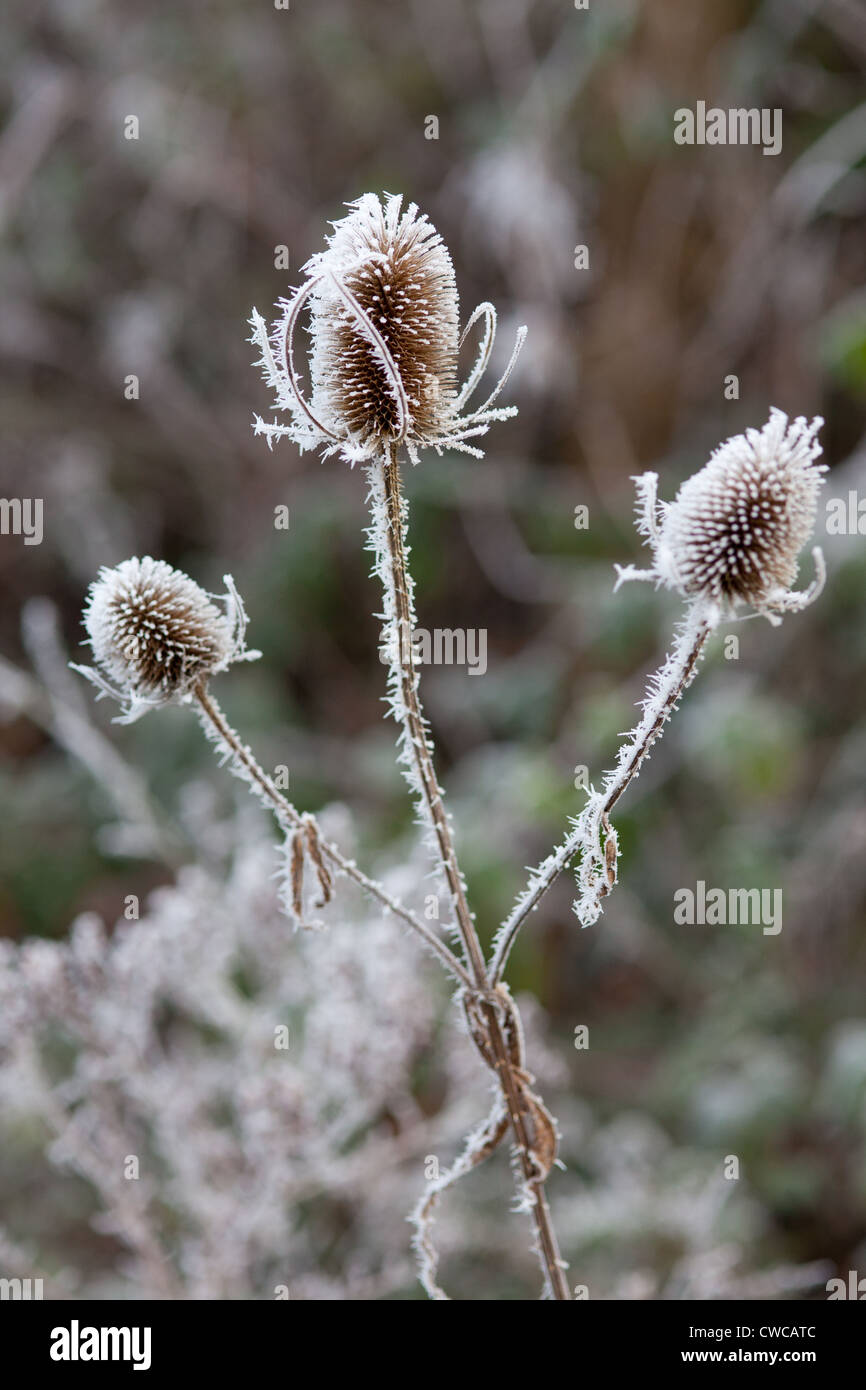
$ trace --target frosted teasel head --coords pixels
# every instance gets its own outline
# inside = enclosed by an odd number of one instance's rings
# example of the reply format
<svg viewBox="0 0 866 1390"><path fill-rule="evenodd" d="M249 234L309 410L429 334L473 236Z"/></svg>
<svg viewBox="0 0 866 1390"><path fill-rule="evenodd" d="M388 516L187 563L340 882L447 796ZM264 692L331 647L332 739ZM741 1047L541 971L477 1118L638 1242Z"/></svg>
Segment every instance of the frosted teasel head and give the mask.
<svg viewBox="0 0 866 1390"><path fill-rule="evenodd" d="M816 436L824 421L817 416L810 424L801 416L789 424L787 415L774 408L766 425L729 439L713 453L708 463L681 486L673 503L657 501L657 474L646 473L636 478L638 527L652 549L653 565L647 570L618 566L618 584L632 579L652 580L677 590L689 599L706 601L720 616L746 604L776 625L785 612L798 611L818 597L827 577L821 549L812 549L817 577L804 592L793 591L801 551L813 533L819 492L827 466L816 462L822 451Z"/></svg>
<svg viewBox="0 0 866 1390"><path fill-rule="evenodd" d="M496 333L496 311L489 302L477 306L460 336L458 297L452 259L439 234L413 203L402 212L402 196L366 194L349 205L349 215L334 223L325 250L313 256L303 268L307 279L290 299L279 301L282 314L270 333L257 310L250 319L264 377L275 393L276 407L290 418L284 423L266 423L257 415L253 429L269 441L288 436L302 450L324 446L326 453L338 452L351 464L378 456L387 445L403 444L414 464L420 448L456 449L481 458L482 452L467 442L486 433L492 423L516 415L516 409L495 404L514 366L527 330L520 328L506 371L482 407L466 409L489 363ZM295 331L303 310L309 309L311 397L307 401L298 378L295 355ZM462 388L457 381L458 352L464 338L479 320L484 320L484 332L474 366Z"/></svg>
<svg viewBox="0 0 866 1390"><path fill-rule="evenodd" d="M166 563L147 556L128 560L113 568L103 567L90 589L83 617L96 667L72 666L96 686L100 696L110 696L124 707L118 722L131 723L156 706L186 701L214 675L238 661L258 659L260 653L245 649L246 612L230 576L223 576L227 591L220 599L208 594L186 575Z"/></svg>

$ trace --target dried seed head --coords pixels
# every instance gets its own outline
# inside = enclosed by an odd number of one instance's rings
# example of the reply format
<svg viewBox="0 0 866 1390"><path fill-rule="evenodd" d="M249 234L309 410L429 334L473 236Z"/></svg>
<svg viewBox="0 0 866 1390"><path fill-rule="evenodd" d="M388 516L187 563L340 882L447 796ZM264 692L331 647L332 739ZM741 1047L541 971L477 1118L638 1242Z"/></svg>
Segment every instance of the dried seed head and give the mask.
<svg viewBox="0 0 866 1390"><path fill-rule="evenodd" d="M368 193L351 205L350 215L336 223L326 251L312 257L304 270L311 276L322 276L311 297L313 411L333 433L351 435L360 443L401 438L409 429L421 438L436 436L450 425L456 393L458 338L458 298L453 264L441 237L413 203L401 216L401 197L389 197L383 205L377 196ZM405 419L397 385L383 368L381 348L368 332L371 323L387 347L402 386L410 420ZM364 317L349 303L342 289L348 290Z"/></svg>
<svg viewBox="0 0 866 1390"><path fill-rule="evenodd" d="M152 707L188 697L194 688L237 660L258 656L245 650L243 637L245 624L244 609L228 575L224 613L188 575L148 556L127 560L113 569L103 568L90 589L83 620L98 669L75 667L101 690L124 704L127 723Z"/></svg>
<svg viewBox="0 0 866 1390"><path fill-rule="evenodd" d="M666 510L660 534L660 553L668 553L677 584L686 593L762 607L790 588L796 578L800 552L814 530L818 492L823 480L821 466L814 465L822 450L815 436L823 421L798 419L790 425L782 411L774 410L767 425L760 432L753 429L720 445L704 468L684 483L675 500Z"/></svg>
<svg viewBox="0 0 866 1390"><path fill-rule="evenodd" d="M226 664L231 651L231 631L225 618L196 583L164 562L145 557L128 560L114 569L104 569L91 589L84 621L97 664L114 680L145 695L172 696Z"/></svg>
<svg viewBox="0 0 866 1390"><path fill-rule="evenodd" d="M506 371L482 407L464 411L489 362L495 338L496 312L490 303L477 306L463 333L483 319L484 332L475 364L462 388L457 385L459 337L457 288L451 258L439 234L413 203L402 212L402 197L366 194L349 205L349 215L335 223L326 250L313 256L303 268L307 279L289 300L280 301L282 316L270 334L262 317L254 310L250 321L262 371L289 423L266 423L256 416L255 431L272 441L286 435L303 449L324 446L329 453L338 449L351 464L380 455L388 444L403 443L414 463L420 447L453 448L481 457L481 451L466 442L487 432L492 422L515 415L514 407L493 406L512 369L526 333L521 327ZM293 341L302 310L309 309L311 400L306 400L296 370Z"/></svg>
<svg viewBox="0 0 866 1390"><path fill-rule="evenodd" d="M655 501L656 474L644 474L638 481L639 528L652 546L654 561L652 570L620 569L620 579L648 578L663 582L689 597L707 600L725 610L744 602L767 616L801 607L817 595L823 582L823 558L814 551L819 581L803 594L790 592L796 577L800 553L813 532L825 465L815 463L822 451L816 436L823 422L819 417L809 423L802 416L789 424L786 414L773 408L767 425L730 439L715 451L706 465L684 483L670 505Z"/></svg>

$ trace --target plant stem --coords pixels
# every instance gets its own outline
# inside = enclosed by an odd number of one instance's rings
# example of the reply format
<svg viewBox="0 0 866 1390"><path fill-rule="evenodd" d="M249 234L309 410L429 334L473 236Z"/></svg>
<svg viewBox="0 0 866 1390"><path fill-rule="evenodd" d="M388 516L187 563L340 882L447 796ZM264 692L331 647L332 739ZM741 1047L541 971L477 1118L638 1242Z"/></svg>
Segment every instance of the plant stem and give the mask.
<svg viewBox="0 0 866 1390"><path fill-rule="evenodd" d="M644 717L632 733L629 743L623 745L616 768L605 779L602 795L591 800L562 844L532 872L529 885L499 930L490 967L490 980L494 988L501 979L514 941L525 920L581 848L592 842L597 849L599 828L634 778L694 676L707 640L717 623L714 615L695 605L668 659L648 684L649 692Z"/></svg>
<svg viewBox="0 0 866 1390"><path fill-rule="evenodd" d="M405 547L406 517L401 491L396 445L390 445L380 464L386 514L394 633L399 671L400 701L398 708L404 723L406 756L411 760L436 841L439 859L450 891L457 927L485 1017L496 1071L508 1111L526 1191L530 1197L537 1236L539 1256L553 1299L567 1301L571 1296L550 1215L543 1181L533 1160L521 1079L515 1074L494 1003L486 1002L490 987L484 956L467 901L464 881L459 868L451 827L436 774L419 693L419 676L413 661L412 632L414 614Z"/></svg>
<svg viewBox="0 0 866 1390"><path fill-rule="evenodd" d="M387 461L382 464L393 592L403 715L405 721L408 753L420 783L421 797L430 819L441 863L452 899L456 922L468 964L478 988L486 989L487 984L484 958L468 905L465 886L457 861L450 824L437 778L419 695L419 676L412 657L412 633L414 617L404 542L405 522L396 451L392 450Z"/></svg>
<svg viewBox="0 0 866 1390"><path fill-rule="evenodd" d="M664 725L672 714L685 690L693 679L706 642L715 625L708 619L702 619L696 624L694 632L689 632L683 660L679 663L658 710L649 727L636 739L626 762L622 768L618 768L612 782L605 785L605 796L601 815L609 814L637 772L652 745L662 733Z"/></svg>
<svg viewBox="0 0 866 1390"><path fill-rule="evenodd" d="M490 980L494 987L501 981L516 937L523 924L577 853L580 843L580 834L575 829L566 838L547 858L531 872L529 887L518 900L510 915L503 923L497 935L490 964Z"/></svg>
<svg viewBox="0 0 866 1390"><path fill-rule="evenodd" d="M209 726L216 743L232 756L234 771L256 790L269 807L284 831L299 829L305 822L298 811L282 794L226 719L220 707L204 686L200 684L194 692L202 716ZM472 980L463 966L442 940L413 913L389 894L380 884L363 873L352 860L347 859L336 845L320 836L320 848L327 858L366 892L420 935L446 968L465 987L472 988ZM315 825L314 818L308 816L308 823Z"/></svg>

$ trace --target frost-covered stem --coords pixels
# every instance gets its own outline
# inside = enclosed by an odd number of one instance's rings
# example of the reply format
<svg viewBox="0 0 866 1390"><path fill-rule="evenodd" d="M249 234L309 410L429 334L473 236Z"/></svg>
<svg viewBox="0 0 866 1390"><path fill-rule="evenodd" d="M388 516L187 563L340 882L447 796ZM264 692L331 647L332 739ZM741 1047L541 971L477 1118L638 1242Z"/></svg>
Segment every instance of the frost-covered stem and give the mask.
<svg viewBox="0 0 866 1390"><path fill-rule="evenodd" d="M661 734L664 726L693 678L706 642L717 621L714 615L708 615L701 609L694 612L691 622L687 624L668 665L659 672L658 686L647 702L645 717L635 731L626 756L605 782L601 816L609 814L639 769L653 744Z"/></svg>
<svg viewBox="0 0 866 1390"><path fill-rule="evenodd" d="M489 1036L498 1076L508 1113L509 1122L513 1131L526 1194L529 1198L537 1239L537 1252L551 1296L555 1301L570 1301L571 1293L566 1277L566 1266L561 1256L546 1194L544 1179L539 1179L533 1156L533 1143L527 1128L527 1118L522 1099L521 1084L514 1072L502 1032L496 1008L491 1004L485 1004L483 1008L487 1020Z"/></svg>
<svg viewBox="0 0 866 1390"><path fill-rule="evenodd" d="M414 622L412 584L406 560L405 536L407 528L406 509L401 493L396 445L389 445L380 461L371 467L372 536L377 541L377 501L384 501L388 565L379 569L385 588L384 613L392 665L398 689L392 690L395 711L403 725L403 754L410 784L419 796L420 806L432 829L439 859L450 893L457 928L479 996L488 995L489 985L483 952L468 904L464 881L458 864L450 820L445 810L419 695L419 675L413 660L412 638ZM543 1186L533 1159L533 1144L522 1096L522 1081L515 1074L496 1008L492 1003L482 1001L495 1066L514 1136L525 1192L529 1198L537 1236L537 1251L553 1299L570 1300L570 1293Z"/></svg>
<svg viewBox="0 0 866 1390"><path fill-rule="evenodd" d="M708 637L719 621L716 605L699 601L694 604L666 662L649 680L643 717L621 749L617 765L605 778L602 792L592 794L583 812L573 822L573 828L560 846L532 872L529 885L498 932L490 967L491 984L495 987L502 978L512 946L523 923L558 877L579 851L584 850L586 876L585 887L590 886L590 870L596 873L607 868L599 853L599 837L609 814L635 776L693 678ZM609 891L612 882L597 883L598 897Z"/></svg>
<svg viewBox="0 0 866 1390"><path fill-rule="evenodd" d="M194 692L201 719L209 736L231 759L232 770L252 787L269 808L283 831L293 831L305 825L304 819L294 806L285 798L226 719L217 703L204 686L200 684ZM385 908L418 933L448 971L466 987L472 987L472 981L462 965L448 948L425 923L396 899L391 896L383 886L363 873L353 861L346 858L335 844L320 836L319 845L322 853L340 871L350 878ZM315 825L314 819L308 816L306 822Z"/></svg>
<svg viewBox="0 0 866 1390"><path fill-rule="evenodd" d="M396 448L392 445L380 465L387 525L390 593L386 594L386 624L391 617L394 629L386 634L392 659L398 668L399 700L395 706L404 728L404 754L413 789L418 793L421 810L428 819L434 835L439 860L449 889L457 928L470 970L478 987L486 989L486 975L483 955L467 901L465 884L457 862L451 827L434 767L432 751L420 702L418 672L413 660L414 607L405 551L406 516L401 492Z"/></svg>
<svg viewBox="0 0 866 1390"><path fill-rule="evenodd" d="M497 934L490 964L491 983L494 988L502 979L512 947L521 927L527 918L537 907L543 897L572 860L579 846L580 837L576 829L571 831L562 844L531 872L529 886L518 899L509 917L504 921Z"/></svg>

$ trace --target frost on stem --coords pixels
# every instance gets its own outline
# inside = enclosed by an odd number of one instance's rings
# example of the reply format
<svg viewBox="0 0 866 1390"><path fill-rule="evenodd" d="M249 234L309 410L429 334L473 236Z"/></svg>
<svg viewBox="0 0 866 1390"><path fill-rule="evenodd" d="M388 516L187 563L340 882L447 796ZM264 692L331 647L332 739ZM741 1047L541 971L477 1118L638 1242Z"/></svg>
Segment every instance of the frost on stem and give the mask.
<svg viewBox="0 0 866 1390"><path fill-rule="evenodd" d="M640 768L694 676L707 639L719 622L745 604L777 626L785 613L799 611L817 598L826 580L822 550L813 548L816 578L805 591L793 591L801 550L812 535L825 466L816 462L822 451L816 436L823 421L799 417L789 424L786 414L773 408L766 426L729 439L715 451L707 464L683 484L672 504L657 500L657 474L648 472L636 478L637 528L651 549L653 562L649 569L617 565L617 589L625 581L646 580L678 590L687 601L687 610L671 651L659 671L650 677L641 719L621 747L616 766L605 777L600 792L591 787L586 805L561 844L530 875L529 883L496 935L491 966L491 982L500 980L517 932L551 885L577 854L579 895L573 907L584 927L598 920L602 902L616 883L619 847L609 813Z"/></svg>
<svg viewBox="0 0 866 1390"><path fill-rule="evenodd" d="M225 576L224 611L188 576L163 561L134 557L111 569L104 567L90 589L83 617L96 668L77 665L72 667L94 684L100 695L120 701L123 711L118 722L132 723L154 707L191 700L195 688L236 662L257 659L261 653L245 649L246 611L230 576Z"/></svg>
<svg viewBox="0 0 866 1390"><path fill-rule="evenodd" d="M622 745L615 768L606 775L601 792L591 791L586 807L574 823L574 838L579 851L577 915L585 926L597 920L603 899L616 882L617 841L608 815L630 781L639 775L639 769L694 676L707 639L722 618L745 604L777 626L783 613L798 611L814 601L823 588L825 573L822 551L813 549L817 578L805 592L793 591L801 550L813 533L824 465L816 463L822 449L816 437L823 420L789 419L775 408L764 428L731 438L715 451L707 464L682 485L673 503L657 502L655 473L637 478L637 527L652 549L653 566L647 571L618 567L618 583L636 579L656 580L680 591L689 604L673 648L660 670L650 677L641 720Z"/></svg>
<svg viewBox="0 0 866 1390"><path fill-rule="evenodd" d="M529 870L529 877L526 888L518 896L510 914L501 924L494 938L491 960L491 982L494 986L502 979L511 949L518 931L528 916L537 909L539 903L552 884L568 866L576 852L575 835L573 830L540 864Z"/></svg>
<svg viewBox="0 0 866 1390"><path fill-rule="evenodd" d="M225 615L216 608L209 596L187 576L164 563L147 558L127 561L113 570L104 569L90 591L84 617L98 668L72 666L95 685L100 696L108 695L125 705L121 722L132 722L150 709L175 702L193 705L206 736L221 757L275 818L284 837L280 876L283 883L282 906L298 925L310 925L304 886L305 866L318 879L318 908L330 902L335 875L345 875L422 937L450 974L466 985L470 980L454 955L422 921L365 874L334 845L321 839L314 817L301 813L285 798L229 723L207 688L207 679L236 661L257 659L261 653L245 650L246 613L231 578L226 576Z"/></svg>
<svg viewBox="0 0 866 1390"><path fill-rule="evenodd" d="M507 1110L498 1088L490 1112L485 1120L467 1136L463 1149L451 1167L429 1182L428 1189L416 1205L409 1218L414 1230L412 1245L417 1257L419 1280L430 1298L436 1301L451 1301L437 1281L439 1258L433 1239L435 1213L443 1193L460 1179L482 1163L493 1153L507 1132L509 1123Z"/></svg>
<svg viewBox="0 0 866 1390"><path fill-rule="evenodd" d="M479 384L491 356L496 330L496 310L487 302L476 309L459 336L456 280L449 251L425 215L412 203L402 212L402 196L365 194L349 205L349 215L335 222L325 250L314 255L303 268L307 278L290 298L279 301L281 316L270 330L256 309L249 320L264 379L274 394L276 409L288 417L283 423L255 418L254 431L272 442L285 435L303 450L324 446L326 455L337 451L351 464L378 456L387 443L404 444L414 464L420 448L457 449L481 458L481 451L466 441L485 434L493 422L514 416L517 408L496 406L496 401L515 364L527 330L520 328L506 371L482 407L467 412L464 408ZM310 400L300 386L294 351L295 333L303 309L310 311ZM457 383L458 352L466 333L483 317L484 332L475 364L462 388Z"/></svg>
<svg viewBox="0 0 866 1390"><path fill-rule="evenodd" d="M405 503L401 495L397 501L399 517L395 519L397 535L393 534L386 493L386 471L391 465L387 458L370 464L368 471L370 524L366 531L367 547L374 556L373 573L382 585L383 609L377 616L383 624L380 650L387 659L387 706L400 731L397 740L397 760L415 802L416 817L435 866L432 872L445 899L451 906L455 936L460 938L456 920L456 904L446 882L445 867L441 862L431 796L446 817L438 786L426 786L422 774L421 750L431 759L432 753L426 719L408 707L406 683L411 682L417 691L418 673L415 667L411 635L415 625L414 584L408 565L395 564L393 546L406 558L409 552L405 542L407 528Z"/></svg>
<svg viewBox="0 0 866 1390"><path fill-rule="evenodd" d="M673 648L660 669L649 678L646 697L641 704L642 717L621 746L616 764L604 777L601 792L591 788L586 806L572 823L571 846L581 855L576 877L580 894L573 907L583 927L593 924L602 911L601 903L616 883L618 851L617 834L609 819L609 813L627 785L640 774L640 769L676 708L683 693L694 678L707 638L719 620L719 608L704 600L693 601L677 634Z"/></svg>
<svg viewBox="0 0 866 1390"><path fill-rule="evenodd" d="M281 905L298 927L314 925L305 906L304 883L304 861L310 864L318 880L320 896L317 908L325 906L332 898L335 877L344 875L352 880L383 908L411 928L437 957L446 970L462 984L469 984L469 977L455 956L424 922L386 891L380 882L369 877L333 843L322 838L315 818L308 813L300 814L278 789L228 722L213 697L201 690L195 706L204 734L215 746L222 762L228 764L233 774L246 783L252 792L274 816L284 836L280 867L276 875L282 884Z"/></svg>
<svg viewBox="0 0 866 1390"><path fill-rule="evenodd" d="M323 859L314 819L302 815L278 793L247 747L232 730L207 690L208 679L234 662L260 656L245 649L246 612L232 580L227 576L224 614L192 579L164 562L145 557L128 560L115 569L103 569L90 590L84 620L97 668L74 667L95 684L99 693L118 699L125 706L120 722L132 722L152 708L175 702L193 703L206 736L216 747L222 763L227 762L278 821L284 837L281 853L282 904L288 916L301 925L311 925L304 894L305 867L309 866L317 876L320 893L318 906L325 906L332 897L332 876Z"/></svg>
<svg viewBox="0 0 866 1390"><path fill-rule="evenodd" d="M533 1215L546 1206L542 1187L557 1159L559 1136L557 1123L533 1088L535 1079L526 1066L525 1045L519 1012L505 984L492 990L463 992L460 996L471 1038L487 1068L496 1076L493 1105L486 1119L468 1134L463 1150L450 1168L433 1180L409 1217L415 1228L413 1247L417 1255L420 1281L430 1297L440 1301L448 1297L437 1282L438 1255L433 1239L434 1218L442 1193L492 1155L511 1128L510 1107L514 1107L521 1116L520 1133L515 1132L511 1158L517 1193L514 1211ZM552 1269L541 1245L541 1230L537 1224L533 1249L542 1266L545 1281L543 1297L554 1297L553 1276L566 1268L556 1251ZM498 1065L490 1027L490 1009L497 1017L510 1066L507 1078Z"/></svg>
<svg viewBox="0 0 866 1390"><path fill-rule="evenodd" d="M487 972L454 847L452 831L433 764L433 751L418 694L418 674L413 657L411 638L414 624L413 586L406 561L406 514L400 490L396 448L391 444L369 468L371 520L367 538L376 558L375 571L383 584L384 643L389 666L388 695L391 711L400 724L399 758L416 801L418 813L451 904L451 926L464 951L475 985L474 997L484 1002L470 1019L472 1036L501 1091L508 1126L514 1131L519 1210L531 1213L536 1233L535 1249L543 1271L545 1293L567 1301L570 1295L544 1192L544 1183L556 1154L556 1125L531 1087L532 1079L523 1064L516 1013L501 994L489 992ZM435 1281L435 1256L430 1229L435 1193L415 1213L422 1281L433 1297L443 1297ZM505 1131L497 1118L474 1133L457 1167L447 1175L446 1186L492 1151Z"/></svg>

